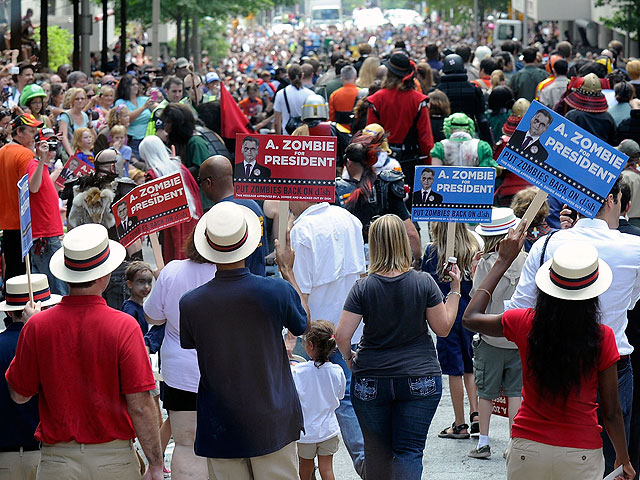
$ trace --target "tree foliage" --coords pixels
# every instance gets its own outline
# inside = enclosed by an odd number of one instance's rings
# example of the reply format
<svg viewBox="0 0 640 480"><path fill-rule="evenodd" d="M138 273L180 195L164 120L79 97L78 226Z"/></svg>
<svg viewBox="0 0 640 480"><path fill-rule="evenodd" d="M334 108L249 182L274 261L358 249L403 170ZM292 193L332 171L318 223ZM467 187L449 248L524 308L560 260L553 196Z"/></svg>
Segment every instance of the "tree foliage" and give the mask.
<svg viewBox="0 0 640 480"><path fill-rule="evenodd" d="M595 6L599 7L609 5L612 7L613 15L607 18L603 17L599 19L609 28L618 29L629 32L632 39L637 40L640 38L640 17L637 12L640 12L640 0L596 0Z"/></svg>
<svg viewBox="0 0 640 480"><path fill-rule="evenodd" d="M52 71L56 71L59 66L66 63L70 63L71 56L73 52L73 34L67 30L54 25L47 28L48 40L49 63L48 68ZM34 30L34 39L39 45L40 41L40 27L36 27Z"/></svg>

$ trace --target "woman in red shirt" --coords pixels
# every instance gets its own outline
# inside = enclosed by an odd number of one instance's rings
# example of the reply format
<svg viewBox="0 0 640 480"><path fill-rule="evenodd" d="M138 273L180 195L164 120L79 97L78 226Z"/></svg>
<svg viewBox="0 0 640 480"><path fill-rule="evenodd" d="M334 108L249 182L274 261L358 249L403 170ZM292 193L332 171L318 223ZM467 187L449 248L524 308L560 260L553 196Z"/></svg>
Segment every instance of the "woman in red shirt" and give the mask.
<svg viewBox="0 0 640 480"><path fill-rule="evenodd" d="M587 243L573 242L560 246L552 258L540 267L536 275L538 297L535 309L514 309L498 315L484 314L495 286L522 249L526 235L526 222L522 222L500 243L498 260L478 289L464 314L463 323L466 328L483 334L505 337L518 345L522 362L523 379L522 404L514 420L511 433L512 440L507 453L507 480L561 479L566 480L599 480L603 478L605 466L602 450L601 429L597 416L597 395L598 391L603 421L616 453L616 466L623 465L623 473L616 478L630 480L636 476L627 451L624 425L618 397L617 363L620 358L612 329L600 323L598 296L609 288L612 278L611 268L599 258L596 248Z"/></svg>

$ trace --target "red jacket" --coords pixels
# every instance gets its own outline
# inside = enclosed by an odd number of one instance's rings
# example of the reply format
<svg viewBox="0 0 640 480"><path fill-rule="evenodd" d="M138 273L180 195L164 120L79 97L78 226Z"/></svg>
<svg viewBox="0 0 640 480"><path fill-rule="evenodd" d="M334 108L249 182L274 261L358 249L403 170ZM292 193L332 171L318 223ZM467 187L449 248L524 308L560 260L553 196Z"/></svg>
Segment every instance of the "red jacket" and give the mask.
<svg viewBox="0 0 640 480"><path fill-rule="evenodd" d="M429 156L430 152L434 145L429 112L427 105L428 97L414 90L402 91L394 89L382 89L367 98L372 105L369 110L366 124L378 123L385 128L389 135L388 140L389 144L403 144L417 116L418 147L423 156ZM430 163L429 157L424 163Z"/></svg>

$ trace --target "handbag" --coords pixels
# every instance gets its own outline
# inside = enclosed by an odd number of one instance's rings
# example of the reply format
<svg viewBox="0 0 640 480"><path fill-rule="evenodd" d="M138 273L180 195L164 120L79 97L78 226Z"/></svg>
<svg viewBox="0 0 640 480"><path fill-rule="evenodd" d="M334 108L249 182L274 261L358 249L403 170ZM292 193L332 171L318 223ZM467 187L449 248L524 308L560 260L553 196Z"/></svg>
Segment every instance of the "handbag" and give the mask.
<svg viewBox="0 0 640 480"><path fill-rule="evenodd" d="M286 92L286 86L284 90L283 88L283 93L287 110L289 117L285 127L286 132L291 135L301 124L302 126L302 120L300 116L291 116L291 112Z"/></svg>

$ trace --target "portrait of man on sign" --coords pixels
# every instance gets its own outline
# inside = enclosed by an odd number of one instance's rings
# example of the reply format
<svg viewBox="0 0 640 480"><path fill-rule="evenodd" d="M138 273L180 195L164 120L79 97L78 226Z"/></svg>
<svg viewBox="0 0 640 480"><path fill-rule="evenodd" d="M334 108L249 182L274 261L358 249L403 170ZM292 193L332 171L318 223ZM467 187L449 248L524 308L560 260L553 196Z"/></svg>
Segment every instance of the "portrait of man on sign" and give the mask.
<svg viewBox="0 0 640 480"><path fill-rule="evenodd" d="M257 158L259 147L259 140L254 137L248 136L243 139L241 150L243 158L243 162L236 163L234 170L234 178L270 178L271 174L270 169L257 163Z"/></svg>
<svg viewBox="0 0 640 480"><path fill-rule="evenodd" d="M535 113L531 119L528 131L516 130L509 140L508 145L511 149L522 155L542 162L547 160L548 152L543 146L540 138L547 130L553 120L552 115L544 109L540 109Z"/></svg>
<svg viewBox="0 0 640 480"><path fill-rule="evenodd" d="M413 193L412 205L425 204L437 204L442 203L442 195L432 191L432 188L435 176L435 171L426 167L422 172L420 177L421 189L417 190Z"/></svg>
<svg viewBox="0 0 640 480"><path fill-rule="evenodd" d="M138 218L134 216L130 217L128 215L128 207L127 202L124 200L118 203L116 208L118 217L117 222L117 229L118 238L122 238L135 227L138 222Z"/></svg>

